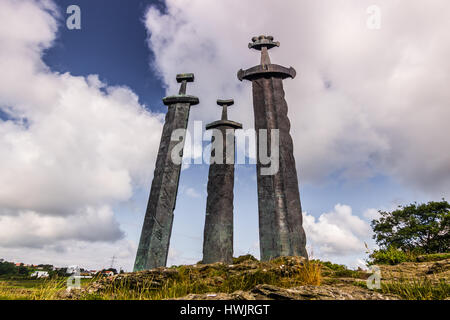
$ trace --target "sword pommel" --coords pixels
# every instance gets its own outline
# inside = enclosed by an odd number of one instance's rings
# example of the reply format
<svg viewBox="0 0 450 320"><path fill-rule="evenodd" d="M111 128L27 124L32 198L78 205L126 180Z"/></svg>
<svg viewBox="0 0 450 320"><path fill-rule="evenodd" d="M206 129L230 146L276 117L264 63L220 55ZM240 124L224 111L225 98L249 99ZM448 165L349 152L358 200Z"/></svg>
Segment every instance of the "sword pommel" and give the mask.
<svg viewBox="0 0 450 320"><path fill-rule="evenodd" d="M227 107L232 105L234 104L234 100L233 99L229 99L225 100L218 99L217 102L218 105L224 107L222 106L227 106Z"/></svg>
<svg viewBox="0 0 450 320"><path fill-rule="evenodd" d="M194 82L194 74L192 73L185 73L183 74L178 74L176 77L176 79L178 83L182 83L183 81L190 82Z"/></svg>

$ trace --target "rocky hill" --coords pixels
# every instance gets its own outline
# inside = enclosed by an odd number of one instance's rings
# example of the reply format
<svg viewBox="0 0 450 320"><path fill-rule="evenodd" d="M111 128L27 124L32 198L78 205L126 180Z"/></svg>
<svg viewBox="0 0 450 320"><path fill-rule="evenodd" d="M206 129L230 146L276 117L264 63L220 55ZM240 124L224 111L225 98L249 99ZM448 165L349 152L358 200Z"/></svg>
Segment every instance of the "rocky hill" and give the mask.
<svg viewBox="0 0 450 320"><path fill-rule="evenodd" d="M249 255L234 259L232 266L219 263L206 265L202 264L156 269L132 273L126 273L99 279L81 290L65 294L65 298L80 299L141 299L230 300L280 299L303 300L384 300L407 299L449 299L450 258L433 261L406 262L396 265L380 265L381 277L381 289L369 290L365 281L372 274L362 270L349 270L343 266L321 261L309 261L299 257L284 257L265 262L261 262Z"/></svg>

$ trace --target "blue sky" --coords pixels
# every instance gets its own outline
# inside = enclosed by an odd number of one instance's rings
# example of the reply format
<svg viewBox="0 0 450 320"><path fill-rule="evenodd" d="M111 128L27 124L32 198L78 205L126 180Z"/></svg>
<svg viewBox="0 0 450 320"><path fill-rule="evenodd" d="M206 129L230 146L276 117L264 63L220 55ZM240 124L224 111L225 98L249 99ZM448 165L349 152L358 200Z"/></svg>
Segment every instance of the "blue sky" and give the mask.
<svg viewBox="0 0 450 320"><path fill-rule="evenodd" d="M165 94L163 84L155 73L150 68L150 62L153 54L146 44L147 33L142 21L145 10L149 5L155 5L164 10L164 3L160 1L132 1L124 6L124 1L119 0L73 1L62 0L57 2L62 11L72 4L76 4L82 8L82 30L70 30L64 27L59 28L58 37L54 45L45 53L44 60L54 71L63 72L69 72L74 75L81 75L98 74L101 80L105 81L110 85L127 85L138 95L141 103L151 106L153 111L164 112L165 108L160 98Z"/></svg>
<svg viewBox="0 0 450 320"><path fill-rule="evenodd" d="M448 63L444 57L450 45L437 41L448 25L430 18L439 12L437 4L420 13L420 2L413 1L405 8L379 0L383 16L381 30L370 30L365 25L369 3L352 1L343 8L328 1L326 13L320 5L303 1L253 9L254 2L222 1L207 4L197 1L171 0L167 1L73 0L69 1L5 0L0 5L5 16L0 26L11 33L0 33L2 66L5 71L0 83L0 119L3 178L0 182L0 224L4 234L0 239L0 256L13 261L62 265L78 264L93 268L107 267L112 255L116 256L116 266L131 270L147 203L165 109L160 99L177 91L175 74L195 72L196 82L188 85L188 93L199 96L201 104L192 108L189 129L193 129L193 121L203 121L203 125L220 117L220 110L214 105L217 98L234 98L236 102L229 114L230 119L244 123L244 129L253 127L250 84L237 81L236 73L239 68L247 68L259 63L258 53L248 50L247 44L253 35L271 32L282 46L270 51L272 62L296 68L299 77L285 82L309 252L315 257L355 266L366 257L364 243L375 249L368 223L378 210L391 210L399 205L440 199L448 194L450 184L448 130L440 124L448 114L448 93L442 85L448 77ZM194 263L201 259L208 165L192 165L182 170L168 264ZM235 200L235 255L250 253L259 256L258 239L256 172L253 164L236 165ZM81 30L68 30L65 25L67 7L73 3L81 8ZM420 17L422 22L418 30L407 22L408 17ZM251 10L260 17L258 21L251 21ZM290 19L276 18L287 11ZM436 38L428 36L427 30L434 30ZM422 84L423 77L430 79L428 84Z"/></svg>

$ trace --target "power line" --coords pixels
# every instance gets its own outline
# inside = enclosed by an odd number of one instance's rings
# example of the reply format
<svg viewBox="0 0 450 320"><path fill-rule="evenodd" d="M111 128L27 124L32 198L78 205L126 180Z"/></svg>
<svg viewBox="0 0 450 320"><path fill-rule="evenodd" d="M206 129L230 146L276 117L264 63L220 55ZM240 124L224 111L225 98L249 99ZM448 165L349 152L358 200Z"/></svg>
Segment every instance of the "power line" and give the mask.
<svg viewBox="0 0 450 320"><path fill-rule="evenodd" d="M114 268L113 267L116 257L113 255L111 260L111 264L110 268Z"/></svg>

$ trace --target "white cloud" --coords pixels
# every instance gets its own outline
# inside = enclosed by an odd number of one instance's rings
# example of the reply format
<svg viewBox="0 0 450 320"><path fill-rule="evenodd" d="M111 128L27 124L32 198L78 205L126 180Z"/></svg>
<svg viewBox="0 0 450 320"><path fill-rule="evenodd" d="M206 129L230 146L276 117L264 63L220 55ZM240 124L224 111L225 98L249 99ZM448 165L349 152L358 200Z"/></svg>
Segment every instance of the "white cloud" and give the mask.
<svg viewBox="0 0 450 320"><path fill-rule="evenodd" d="M259 241L254 241L250 246L246 248L242 247L240 243L235 243L233 257L237 257L250 254L258 259L260 259L260 250Z"/></svg>
<svg viewBox="0 0 450 320"><path fill-rule="evenodd" d="M214 101L220 97L233 97L237 103L230 111L230 119L243 122L245 129L253 126L252 104L250 84L236 80L237 69L251 67L259 62L258 52L246 48L251 36L268 33L281 42L281 47L270 51L272 62L288 66L292 65L298 70L298 78L286 81L285 85L297 161L301 180L305 182L318 182L331 176L347 179L363 179L379 174L391 176L408 186L431 193L435 197L448 194L450 187L450 145L447 140L447 120L450 116L450 92L446 87L450 79L448 56L450 41L445 41L450 25L447 15L450 4L444 0L437 0L424 8L422 1L395 2L387 0L377 1L382 13L381 30L369 30L366 26L367 15L366 10L372 1L293 1L275 2L267 0L249 1L230 0L214 1L192 0L167 0L167 14L152 8L147 12L146 25L150 33L149 45L155 54L155 64L171 94L177 89L173 80L177 72L195 72L196 82L188 89L201 98L201 104L192 109L191 119L215 120L219 114Z"/></svg>
<svg viewBox="0 0 450 320"><path fill-rule="evenodd" d="M195 259L194 257L190 256L186 256L181 250L177 250L176 248L171 247L169 248L168 257L168 261L167 265L169 266L184 265L191 265L197 263L197 262L202 259L200 258Z"/></svg>
<svg viewBox="0 0 450 320"><path fill-rule="evenodd" d="M367 270L368 268L367 264L364 260L360 259L355 259L357 260L353 263L355 263L356 267L358 267L364 270Z"/></svg>
<svg viewBox="0 0 450 320"><path fill-rule="evenodd" d="M56 243L62 240L76 240L80 239L91 242L102 241L114 241L122 238L124 235L114 217L114 214L109 207L105 206L97 210L89 207L71 216L50 216L31 211L22 211L16 216L0 216L0 244L4 247L19 247L42 248L47 244Z"/></svg>
<svg viewBox="0 0 450 320"><path fill-rule="evenodd" d="M379 219L380 217L379 211L377 209L369 208L371 209L367 209L363 214L364 217L370 221L374 220L375 219Z"/></svg>
<svg viewBox="0 0 450 320"><path fill-rule="evenodd" d="M187 188L185 192L189 197L196 198L200 198L201 196L195 189L191 188Z"/></svg>
<svg viewBox="0 0 450 320"><path fill-rule="evenodd" d="M56 6L52 0L0 0L0 109L8 115L9 120L0 120L0 246L4 255L27 246L41 253L48 249L48 258L62 248L74 255L104 256L126 244L126 252L130 252L129 246L123 238L123 234L112 210L113 206L130 198L134 190L148 184L152 174L162 127L162 115L149 113L138 101L138 97L129 88L122 86L110 86L100 81L96 74L84 77L52 72L42 60L44 50L52 46L58 27ZM24 249L22 259L30 258L32 250ZM95 255L82 250L95 250Z"/></svg>
<svg viewBox="0 0 450 320"><path fill-rule="evenodd" d="M321 214L317 219L314 216L304 213L303 220L303 224L307 237L308 246L314 258L341 257L354 254L363 254L365 251L364 241L368 241L372 233L370 226L358 216L352 214L352 208L347 205L337 204L331 212Z"/></svg>

